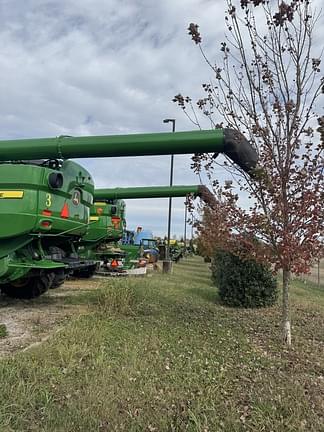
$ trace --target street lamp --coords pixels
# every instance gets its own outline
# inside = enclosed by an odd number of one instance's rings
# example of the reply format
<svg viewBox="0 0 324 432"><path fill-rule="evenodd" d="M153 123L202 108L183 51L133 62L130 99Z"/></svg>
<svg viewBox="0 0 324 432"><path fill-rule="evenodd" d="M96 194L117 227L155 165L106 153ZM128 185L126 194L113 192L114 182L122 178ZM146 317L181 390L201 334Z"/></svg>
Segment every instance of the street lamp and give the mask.
<svg viewBox="0 0 324 432"><path fill-rule="evenodd" d="M187 244L186 246L187 241L186 237L187 231L187 202L185 202L185 206L184 219L184 237L185 253L185 257L187 253Z"/></svg>
<svg viewBox="0 0 324 432"><path fill-rule="evenodd" d="M170 198L169 196L169 201L168 222L167 243L166 256L166 260L170 260L169 248L170 250L170 241L171 221L172 200L171 196ZM173 184L173 174L174 156L175 155L171 154L170 165L170 186L174 185ZM175 130L175 124L176 120L168 118L163 120L163 123L172 123L172 131L174 134Z"/></svg>

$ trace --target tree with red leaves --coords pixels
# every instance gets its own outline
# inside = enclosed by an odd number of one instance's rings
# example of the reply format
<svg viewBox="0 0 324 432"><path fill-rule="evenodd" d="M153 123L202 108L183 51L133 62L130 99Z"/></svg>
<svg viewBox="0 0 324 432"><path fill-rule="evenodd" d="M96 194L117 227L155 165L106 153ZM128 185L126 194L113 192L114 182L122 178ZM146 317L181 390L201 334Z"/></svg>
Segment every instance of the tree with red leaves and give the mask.
<svg viewBox="0 0 324 432"><path fill-rule="evenodd" d="M225 160L226 168L241 190L247 192L251 201L250 209L240 207L238 194L231 181L222 186L213 176L215 159L207 155L196 155L193 159L193 169L198 172L204 167L212 182L219 204L205 210L203 220L199 227L200 239L207 251L217 247L239 254L264 262L271 263L275 271L282 270L283 295L282 300L283 336L286 343L291 346L291 329L289 303L289 289L292 273L298 274L308 272L323 243L323 172L324 162L323 157L324 143L316 131L318 121L322 132L324 119L315 114L319 107L319 98L324 92L324 81L320 74L320 58L312 55L314 29L320 17L312 15L311 1L293 0L289 3L260 0L241 0L237 7L232 0L228 0L225 18L227 29L227 38L221 45L221 62L214 64L210 61L202 46L202 38L197 24L189 24L189 33L213 73L214 78L208 83L201 85L206 95L197 101L197 112L190 97L178 94L174 99L193 123L199 127L199 111L208 118L212 127L229 127L243 132L259 153L259 164L252 179Z"/></svg>

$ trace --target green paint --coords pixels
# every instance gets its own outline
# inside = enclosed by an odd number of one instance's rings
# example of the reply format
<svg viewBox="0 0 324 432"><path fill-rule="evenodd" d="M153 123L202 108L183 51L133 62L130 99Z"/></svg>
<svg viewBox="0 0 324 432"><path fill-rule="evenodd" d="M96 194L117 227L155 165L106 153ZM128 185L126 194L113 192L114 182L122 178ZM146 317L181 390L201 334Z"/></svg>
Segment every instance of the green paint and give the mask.
<svg viewBox="0 0 324 432"><path fill-rule="evenodd" d="M162 186L140 187L119 188L105 189L95 189L94 194L94 200L107 199L128 199L151 198L180 197L184 197L189 194L199 195L199 185L189 185L187 186Z"/></svg>
<svg viewBox="0 0 324 432"><path fill-rule="evenodd" d="M0 141L0 160L4 161L8 160L37 159L41 158L48 159L58 159L79 158L102 157L139 156L152 155L175 154L181 154L201 152L222 152L224 148L224 134L222 129L215 130L169 133L137 134L105 136L71 137L46 138L34 139L4 140Z"/></svg>

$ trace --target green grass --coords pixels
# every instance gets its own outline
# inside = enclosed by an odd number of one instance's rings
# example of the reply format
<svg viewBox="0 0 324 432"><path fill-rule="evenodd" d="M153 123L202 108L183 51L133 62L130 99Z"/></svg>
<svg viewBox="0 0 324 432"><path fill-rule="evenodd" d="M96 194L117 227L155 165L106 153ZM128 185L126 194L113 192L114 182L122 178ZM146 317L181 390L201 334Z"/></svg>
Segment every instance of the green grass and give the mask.
<svg viewBox="0 0 324 432"><path fill-rule="evenodd" d="M2 338L6 337L8 333L7 334L7 329L5 324L0 324L0 338Z"/></svg>
<svg viewBox="0 0 324 432"><path fill-rule="evenodd" d="M211 284L208 266L199 258L191 258L176 265L172 276L155 275L147 279L111 280L98 290L73 296L73 303L89 301L89 313L72 319L62 331L40 346L0 362L0 431L150 431L227 431L323 431L324 359L323 350L324 292L297 282L292 291L292 309L294 348L288 351L280 343L280 306L264 309L250 310L227 308L219 304L215 287Z"/></svg>

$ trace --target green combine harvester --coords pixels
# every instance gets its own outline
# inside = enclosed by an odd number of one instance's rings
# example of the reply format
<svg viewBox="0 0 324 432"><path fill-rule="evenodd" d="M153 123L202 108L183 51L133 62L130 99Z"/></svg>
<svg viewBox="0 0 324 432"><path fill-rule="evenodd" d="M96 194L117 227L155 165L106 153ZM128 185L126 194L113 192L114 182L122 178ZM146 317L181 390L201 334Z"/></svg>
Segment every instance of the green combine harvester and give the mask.
<svg viewBox="0 0 324 432"><path fill-rule="evenodd" d="M113 271L119 262L126 257L126 253L120 249L118 242L122 239L126 226L126 217L125 213L126 207L124 200L111 199L107 198L93 203L90 210L90 223L87 233L83 236L78 245L78 254L81 259L88 260L94 260L97 264L95 269L80 269L73 272L73 276L90 278L98 268L103 266L108 267Z"/></svg>
<svg viewBox="0 0 324 432"><path fill-rule="evenodd" d="M189 185L187 186L164 186L136 187L105 189L95 189L94 194L94 204L91 209L90 218L91 224L87 233L80 243L79 254L84 258L98 260L100 261L100 267L97 272L101 274L120 273L124 273L136 267L143 267L146 263L144 253L144 249L139 245L130 244L124 245L116 244L122 239L124 231L126 227L125 212L125 199L153 198L184 197L190 195L201 198L210 203L214 200L213 194L209 191L207 187L200 185ZM91 277L92 273L82 270L74 275L78 276Z"/></svg>
<svg viewBox="0 0 324 432"><path fill-rule="evenodd" d="M67 159L74 158L110 157L202 153L223 153L247 172L251 172L257 163L257 154L245 137L238 132L228 129L216 129L207 131L82 137L63 136L55 138L4 140L0 141L0 288L3 293L11 297L22 298L31 298L39 296L49 288L59 285L68 274L77 271L91 272L96 266L96 260L82 259L78 253L79 243L91 227L90 212L94 196L94 185L92 177L87 170L77 163Z"/></svg>

